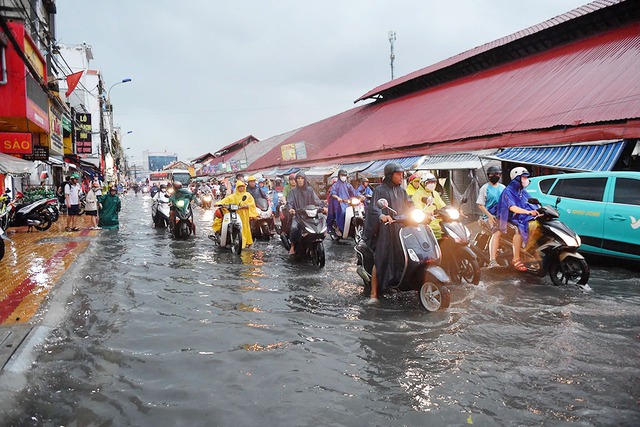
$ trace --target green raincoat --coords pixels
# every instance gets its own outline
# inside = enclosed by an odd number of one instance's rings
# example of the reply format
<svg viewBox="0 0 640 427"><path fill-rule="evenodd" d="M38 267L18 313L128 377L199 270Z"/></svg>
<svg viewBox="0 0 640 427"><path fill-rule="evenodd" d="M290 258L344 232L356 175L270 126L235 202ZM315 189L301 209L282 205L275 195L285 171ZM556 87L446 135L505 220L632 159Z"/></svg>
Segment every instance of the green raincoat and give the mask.
<svg viewBox="0 0 640 427"><path fill-rule="evenodd" d="M118 214L121 209L121 202L117 194L111 195L109 191L107 194L98 197L98 200L101 205L99 208L99 219L98 226L105 229L119 228L119 223Z"/></svg>

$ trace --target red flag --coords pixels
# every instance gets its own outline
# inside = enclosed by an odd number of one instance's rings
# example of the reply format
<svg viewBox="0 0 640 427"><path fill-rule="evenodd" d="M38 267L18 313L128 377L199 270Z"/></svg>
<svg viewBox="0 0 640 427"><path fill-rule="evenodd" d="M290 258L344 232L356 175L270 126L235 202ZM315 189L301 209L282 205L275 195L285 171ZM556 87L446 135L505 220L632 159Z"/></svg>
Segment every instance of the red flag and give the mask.
<svg viewBox="0 0 640 427"><path fill-rule="evenodd" d="M67 98L71 94L78 84L82 75L84 71L84 70L66 76L66 79L68 88L66 92L65 91L65 95Z"/></svg>

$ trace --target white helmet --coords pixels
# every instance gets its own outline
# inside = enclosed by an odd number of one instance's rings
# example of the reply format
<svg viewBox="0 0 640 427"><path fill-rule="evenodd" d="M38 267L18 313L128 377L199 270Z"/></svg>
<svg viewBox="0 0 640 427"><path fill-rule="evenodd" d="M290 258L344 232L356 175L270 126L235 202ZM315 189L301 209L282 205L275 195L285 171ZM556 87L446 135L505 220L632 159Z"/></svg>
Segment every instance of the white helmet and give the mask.
<svg viewBox="0 0 640 427"><path fill-rule="evenodd" d="M420 180L421 184L425 185L426 183L430 181L437 182L437 178L431 173L429 172L425 172L427 173L422 174L420 178Z"/></svg>
<svg viewBox="0 0 640 427"><path fill-rule="evenodd" d="M512 180L521 175L525 175L529 176L529 173L527 169L523 167L516 167L510 171L510 176L511 180Z"/></svg>

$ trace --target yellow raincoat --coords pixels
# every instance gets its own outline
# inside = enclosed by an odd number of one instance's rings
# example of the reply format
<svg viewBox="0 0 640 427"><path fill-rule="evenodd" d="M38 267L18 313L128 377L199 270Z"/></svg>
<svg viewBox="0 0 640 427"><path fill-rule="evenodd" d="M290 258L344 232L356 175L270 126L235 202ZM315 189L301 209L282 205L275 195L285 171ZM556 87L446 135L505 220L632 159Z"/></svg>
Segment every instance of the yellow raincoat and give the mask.
<svg viewBox="0 0 640 427"><path fill-rule="evenodd" d="M413 203L417 209L424 209L424 211L432 214L435 210L444 208L446 205L437 191L430 192L421 185L416 191L412 198ZM433 218L429 225L438 240L442 235L442 230L440 224L440 219L436 218ZM423 197L432 197L433 201L425 210L425 203L421 202Z"/></svg>
<svg viewBox="0 0 640 427"><path fill-rule="evenodd" d="M245 183L237 180L235 192L227 196L215 204L237 204L241 206L247 205L249 209L240 209L237 211L242 223L242 248L243 248L254 243L253 242L250 225L250 218L254 218L258 216L258 212L253 198L250 193L246 192L246 187ZM216 215L212 225L214 232L219 233L222 226L222 218L220 218ZM245 196L247 197L244 201L241 199Z"/></svg>

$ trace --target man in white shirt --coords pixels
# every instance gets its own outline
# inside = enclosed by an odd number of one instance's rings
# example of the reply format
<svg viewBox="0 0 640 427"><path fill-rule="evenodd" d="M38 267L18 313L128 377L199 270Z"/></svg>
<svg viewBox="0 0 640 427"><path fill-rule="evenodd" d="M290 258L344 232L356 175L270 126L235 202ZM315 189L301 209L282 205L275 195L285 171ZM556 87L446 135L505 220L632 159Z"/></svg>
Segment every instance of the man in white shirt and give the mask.
<svg viewBox="0 0 640 427"><path fill-rule="evenodd" d="M76 226L76 219L80 212L80 201L81 187L78 181L80 177L78 173L73 173L70 178L70 183L66 185L64 189L65 201L67 208L67 225L65 230L68 232L73 231L80 231Z"/></svg>

